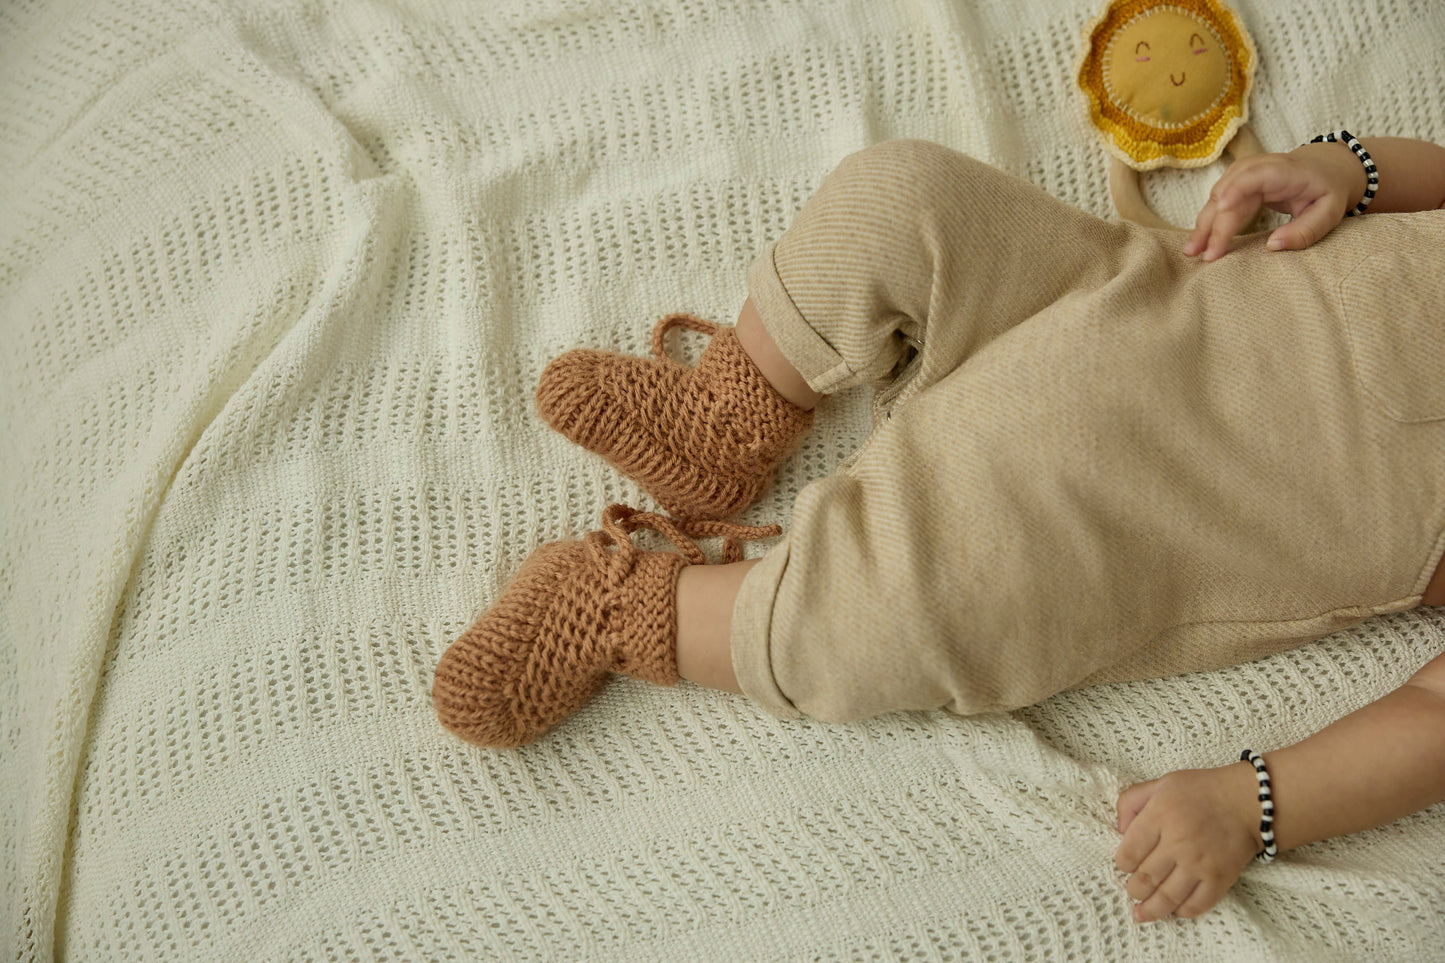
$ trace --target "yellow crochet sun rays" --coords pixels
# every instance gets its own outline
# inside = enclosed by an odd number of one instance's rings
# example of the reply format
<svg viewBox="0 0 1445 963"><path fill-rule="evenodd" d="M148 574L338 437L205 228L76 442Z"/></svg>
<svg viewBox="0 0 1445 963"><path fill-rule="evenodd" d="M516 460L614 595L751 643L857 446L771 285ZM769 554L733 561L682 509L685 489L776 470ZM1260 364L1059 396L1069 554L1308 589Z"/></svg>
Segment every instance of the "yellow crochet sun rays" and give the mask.
<svg viewBox="0 0 1445 963"><path fill-rule="evenodd" d="M1214 0L1113 0L1085 30L1085 47L1076 78L1088 101L1091 119L1111 153L1136 170L1151 170L1161 166L1196 167L1214 162L1248 116L1248 96L1256 59L1255 47L1235 12Z"/></svg>

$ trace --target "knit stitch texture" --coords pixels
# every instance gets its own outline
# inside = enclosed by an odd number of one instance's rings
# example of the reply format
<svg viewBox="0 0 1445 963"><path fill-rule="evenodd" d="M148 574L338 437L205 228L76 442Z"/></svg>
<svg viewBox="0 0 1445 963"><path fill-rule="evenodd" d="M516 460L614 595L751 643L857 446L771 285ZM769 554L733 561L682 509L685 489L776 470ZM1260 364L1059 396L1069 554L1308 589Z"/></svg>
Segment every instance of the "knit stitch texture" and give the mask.
<svg viewBox="0 0 1445 963"><path fill-rule="evenodd" d="M673 311L731 319L745 296L744 271L846 154L887 137L922 137L968 152L1101 217L1110 215L1106 160L1073 89L1072 65L1101 0L738 0L398 2L88 0L0 3L0 960L1292 960L1430 961L1445 943L1445 808L1253 866L1206 917L1136 926L1113 861L1116 792L1176 768L1230 764L1244 745L1269 753L1390 690L1445 647L1445 612L1382 617L1316 645L1225 671L1072 691L1026 711L970 719L908 712L850 725L780 722L738 696L617 678L545 738L508 753L471 748L440 727L429 696L438 660L540 545L591 530L603 505L649 503L639 486L541 423L532 396L546 362L581 344L646 355L649 320ZM1268 149L1288 149L1325 130L1445 139L1445 5L1417 0L1235 0L1261 53L1250 123ZM872 417L867 390L825 399L812 430L744 519L783 522L800 487L836 469L863 440ZM1145 186L1162 217L1189 224L1219 169L1151 173Z"/></svg>
<svg viewBox="0 0 1445 963"><path fill-rule="evenodd" d="M586 544L573 542L544 545L527 560L503 596L447 650L437 668L432 692L440 722L465 740L487 747L513 747L528 743L580 707L615 669L663 685L676 684L676 577L685 560L677 554L649 553L620 565L610 565Z"/></svg>
<svg viewBox="0 0 1445 963"><path fill-rule="evenodd" d="M740 512L757 501L777 464L793 450L812 424L814 414L789 402L773 388L742 348L735 331L685 314L663 318L653 329L653 358L638 358L589 349L573 350L552 361L542 373L536 399L542 418L565 437L602 456L641 485L669 510L685 518L724 519ZM665 355L664 337L675 326L713 335L695 368L687 368Z"/></svg>
<svg viewBox="0 0 1445 963"><path fill-rule="evenodd" d="M603 513L602 529L579 541L559 541L542 546L528 558L499 600L447 649L436 669L432 692L439 721L463 739L486 747L509 748L525 745L580 708L613 671L668 687L679 682L676 657L678 573L685 564L705 562L701 549L687 537L689 532L727 536L724 561L740 559L740 539L780 535L778 527L755 528L720 523L710 526L672 520L614 504ZM639 551L628 533L647 525L669 536L684 553Z"/></svg>

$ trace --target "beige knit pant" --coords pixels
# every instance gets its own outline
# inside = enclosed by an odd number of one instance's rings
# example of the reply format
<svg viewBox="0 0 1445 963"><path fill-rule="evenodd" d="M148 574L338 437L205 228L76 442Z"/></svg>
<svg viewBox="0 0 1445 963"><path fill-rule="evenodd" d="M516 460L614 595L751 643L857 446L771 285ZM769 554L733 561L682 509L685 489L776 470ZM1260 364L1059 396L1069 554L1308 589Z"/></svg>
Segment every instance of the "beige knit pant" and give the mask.
<svg viewBox="0 0 1445 963"><path fill-rule="evenodd" d="M1445 274L1445 212L1353 218L1306 252L1266 253L1261 234L1213 265L1180 255L1183 235L1100 220L1062 204L1032 186L934 144L891 141L848 157L749 274L749 292L770 335L816 391L830 392L870 382L880 387L880 417L862 449L842 472L806 486L795 503L789 534L747 575L734 611L732 658L743 691L774 713L842 721L905 708L981 712L1025 706L1069 687L1221 667L1297 645L1380 613L1415 607L1445 546Z"/></svg>

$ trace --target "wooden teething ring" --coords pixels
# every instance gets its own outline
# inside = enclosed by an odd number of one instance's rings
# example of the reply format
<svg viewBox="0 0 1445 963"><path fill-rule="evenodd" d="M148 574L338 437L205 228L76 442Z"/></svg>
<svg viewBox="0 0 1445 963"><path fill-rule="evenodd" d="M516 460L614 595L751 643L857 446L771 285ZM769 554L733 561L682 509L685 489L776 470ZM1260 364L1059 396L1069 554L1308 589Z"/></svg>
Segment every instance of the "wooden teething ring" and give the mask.
<svg viewBox="0 0 1445 963"><path fill-rule="evenodd" d="M1121 217L1147 227L1177 230L1188 230L1167 222L1151 209L1143 195L1139 172L1115 156L1111 156L1109 178L1110 190L1116 209ZM1240 126L1224 151L1236 160L1262 153L1264 149L1248 125ZM1241 227L1241 234L1252 230L1254 225L1250 223Z"/></svg>

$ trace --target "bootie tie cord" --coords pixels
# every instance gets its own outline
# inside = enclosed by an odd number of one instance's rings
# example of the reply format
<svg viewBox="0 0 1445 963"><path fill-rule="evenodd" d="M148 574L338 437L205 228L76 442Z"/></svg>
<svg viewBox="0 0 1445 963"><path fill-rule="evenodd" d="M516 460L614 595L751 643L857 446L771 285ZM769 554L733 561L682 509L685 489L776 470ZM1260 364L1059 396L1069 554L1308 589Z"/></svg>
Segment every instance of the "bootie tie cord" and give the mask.
<svg viewBox="0 0 1445 963"><path fill-rule="evenodd" d="M666 316L659 320L654 327L651 348L653 355L660 359L668 360L664 342L666 334L676 327L684 327L695 332L711 336L716 334L723 326L686 313L675 313Z"/></svg>
<svg viewBox="0 0 1445 963"><path fill-rule="evenodd" d="M540 546L528 557L501 596L451 644L438 662L431 693L442 725L468 741L490 747L516 747L531 741L580 708L614 671L665 686L681 681L676 664L677 584L683 566L708 563L695 539L714 535L725 538L723 561L741 561L741 541L780 535L780 526L754 527L725 522L679 519L613 504L602 513L602 529L579 539L565 539ZM634 545L631 533L646 526L659 532L677 547L675 551L643 551Z"/></svg>
<svg viewBox="0 0 1445 963"><path fill-rule="evenodd" d="M614 504L603 510L601 530L589 533L584 539L588 547L606 566L610 579L619 582L631 571L639 551L629 535L640 528L651 528L670 540L690 564L709 564L696 538L720 537L724 539L721 560L723 564L742 561L742 542L776 537L783 532L780 525L750 526L727 521L700 519L680 519L658 513L641 511L622 504Z"/></svg>

